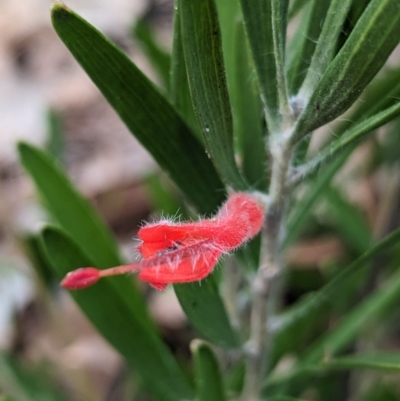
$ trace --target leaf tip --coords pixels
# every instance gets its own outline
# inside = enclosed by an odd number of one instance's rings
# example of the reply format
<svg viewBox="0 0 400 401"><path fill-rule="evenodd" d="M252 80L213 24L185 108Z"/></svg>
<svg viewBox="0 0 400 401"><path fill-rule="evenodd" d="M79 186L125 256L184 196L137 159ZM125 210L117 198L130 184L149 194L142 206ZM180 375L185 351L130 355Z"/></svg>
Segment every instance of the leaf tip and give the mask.
<svg viewBox="0 0 400 401"><path fill-rule="evenodd" d="M195 339L190 342L190 349L192 353L193 354L200 351L202 348L207 347L207 342L203 341L205 340L197 339Z"/></svg>
<svg viewBox="0 0 400 401"><path fill-rule="evenodd" d="M53 23L56 20L61 20L71 13L71 11L64 3L59 0L55 0L52 5L51 8L51 15Z"/></svg>

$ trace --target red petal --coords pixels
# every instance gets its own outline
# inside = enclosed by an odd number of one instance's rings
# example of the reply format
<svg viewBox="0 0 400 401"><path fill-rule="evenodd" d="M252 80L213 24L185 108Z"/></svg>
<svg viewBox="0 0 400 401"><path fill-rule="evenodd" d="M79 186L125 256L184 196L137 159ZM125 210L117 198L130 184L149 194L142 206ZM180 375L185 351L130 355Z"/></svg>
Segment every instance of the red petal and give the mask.
<svg viewBox="0 0 400 401"><path fill-rule="evenodd" d="M161 284L180 283L186 283L200 280L209 275L215 266L222 252L218 250L204 250L201 254L195 255L176 261L172 261L169 263L164 263L157 266L143 268L139 273L139 278L157 287Z"/></svg>

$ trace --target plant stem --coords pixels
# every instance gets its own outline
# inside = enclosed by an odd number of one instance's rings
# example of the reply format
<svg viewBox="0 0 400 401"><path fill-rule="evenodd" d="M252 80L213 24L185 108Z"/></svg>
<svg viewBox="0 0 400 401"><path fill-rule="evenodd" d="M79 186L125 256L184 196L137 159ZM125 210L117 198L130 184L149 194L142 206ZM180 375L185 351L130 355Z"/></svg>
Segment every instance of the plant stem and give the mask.
<svg viewBox="0 0 400 401"><path fill-rule="evenodd" d="M283 267L280 256L280 248L283 214L284 216L286 179L292 152L289 141L282 135L272 135L270 146L272 161L272 166L270 190L270 202L267 213L265 227L263 233L263 241L261 265L254 280L252 289L253 299L250 326L250 336L247 346L247 360L246 379L243 394L243 401L258 401L260 398L262 383L264 379L267 362L272 339L268 329L268 318L275 315L281 300L282 285L281 280Z"/></svg>

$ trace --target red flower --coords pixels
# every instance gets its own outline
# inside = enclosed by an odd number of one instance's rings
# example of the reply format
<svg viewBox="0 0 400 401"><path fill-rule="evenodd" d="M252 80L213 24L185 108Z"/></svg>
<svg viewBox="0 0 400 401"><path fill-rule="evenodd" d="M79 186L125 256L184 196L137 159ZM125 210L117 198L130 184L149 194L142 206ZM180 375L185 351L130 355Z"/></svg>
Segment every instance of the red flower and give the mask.
<svg viewBox="0 0 400 401"><path fill-rule="evenodd" d="M264 208L254 196L244 193L233 193L227 200L213 218L189 223L172 223L166 220L146 225L139 230L138 237L142 242L138 249L143 259L136 263L103 270L99 270L91 267L79 269L69 273L60 284L64 287L70 289L80 289L93 284L102 277L133 272L139 272L139 278L150 283L155 288L162 291L169 283L183 283L201 280L210 274L221 256L240 246L257 234L262 228L264 213Z"/></svg>

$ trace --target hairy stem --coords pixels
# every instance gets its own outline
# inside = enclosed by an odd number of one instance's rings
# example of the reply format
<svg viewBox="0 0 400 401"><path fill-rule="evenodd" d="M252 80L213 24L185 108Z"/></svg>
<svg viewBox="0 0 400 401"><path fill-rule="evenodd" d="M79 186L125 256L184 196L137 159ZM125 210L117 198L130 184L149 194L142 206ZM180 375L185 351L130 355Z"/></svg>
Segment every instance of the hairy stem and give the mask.
<svg viewBox="0 0 400 401"><path fill-rule="evenodd" d="M281 294L282 290L281 279L283 271L283 267L280 256L280 243L285 203L286 178L290 163L292 151L288 140L282 135L273 135L271 139L270 147L272 159L272 166L270 190L270 199L263 236L262 258L260 267L254 280L252 289L253 299L250 326L250 336L247 346L247 362L246 379L243 394L243 401L256 401L260 400L261 389L265 374L269 351L272 339L268 329L268 318L275 315L281 301Z"/></svg>

